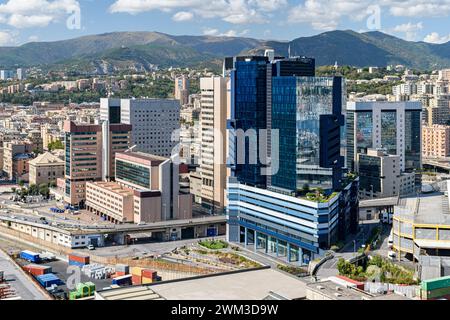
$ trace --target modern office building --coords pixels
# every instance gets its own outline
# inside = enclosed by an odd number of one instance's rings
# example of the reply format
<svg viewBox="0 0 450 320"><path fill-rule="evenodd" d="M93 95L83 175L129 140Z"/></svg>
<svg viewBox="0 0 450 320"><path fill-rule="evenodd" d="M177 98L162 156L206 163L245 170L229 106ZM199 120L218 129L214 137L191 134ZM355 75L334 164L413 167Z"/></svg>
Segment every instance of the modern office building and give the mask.
<svg viewBox="0 0 450 320"><path fill-rule="evenodd" d="M152 222L183 219L188 219L192 217L192 195L189 193L185 193L180 189L179 180L179 166L173 158L166 158L138 152L128 152L116 154L116 182L134 191L135 200L134 205L134 222Z"/></svg>
<svg viewBox="0 0 450 320"><path fill-rule="evenodd" d="M234 68L231 72L231 118L228 123L230 131L230 160L231 175L227 186L228 204L227 208L228 222L227 236L229 241L242 243L248 247L291 263L303 265L323 254L325 249L348 234L356 231L358 220L358 179L353 176L344 174L343 134L345 103L345 86L342 77L314 77L297 74L305 61L286 64L291 71L284 69L282 77L277 70L277 65L283 65L282 59L269 62L266 57L234 58ZM245 138L245 163L235 163L239 156L238 129L249 130L265 129L255 139L249 135ZM262 153L262 163L249 164L249 151L257 154ZM259 144L259 140L266 140L267 144Z"/></svg>
<svg viewBox="0 0 450 320"><path fill-rule="evenodd" d="M230 145L230 149L234 156L233 167L234 175L240 183L266 188L266 178L260 174L264 164L258 156L258 145L267 139L261 134L261 130L267 130L267 73L271 69L271 65L267 57L259 56L253 56L251 57L237 57L233 59L233 68L231 72L231 118L228 122L228 129L231 129L231 134L235 133L237 138L240 132L241 140L230 138L236 142ZM240 151L241 157L243 161L238 161L237 155Z"/></svg>
<svg viewBox="0 0 450 320"><path fill-rule="evenodd" d="M434 158L445 158L450 156L450 126L444 125L435 125L431 126L422 126L422 137L423 135L422 144L422 153L423 157Z"/></svg>
<svg viewBox="0 0 450 320"><path fill-rule="evenodd" d="M397 155L390 155L381 149L368 149L366 154L362 153L357 155L357 171L360 177L360 199L383 198L403 196L410 195L415 192L415 177L414 173L402 173L400 167L400 157Z"/></svg>
<svg viewBox="0 0 450 320"><path fill-rule="evenodd" d="M279 165L278 172L270 177L269 187L276 188L281 188L290 192L300 190L304 187L328 189L336 189L340 187L344 158L341 154L341 128L344 124L343 108L342 107L345 100L342 96L345 86L343 79L339 77L272 77L272 87L271 130L279 131Z"/></svg>
<svg viewBox="0 0 450 320"><path fill-rule="evenodd" d="M375 102L348 102L347 107L347 165L351 170L355 170L357 166L356 162L358 153L366 154L368 149L385 149L389 155L400 155L400 167L402 172L411 172L415 170L421 170L421 117L422 107L420 102L385 102L377 101Z"/></svg>
<svg viewBox="0 0 450 320"><path fill-rule="evenodd" d="M64 178L64 161L49 152L47 152L40 155L34 159L29 161L29 183L37 185L44 184L55 183L58 178Z"/></svg>
<svg viewBox="0 0 450 320"><path fill-rule="evenodd" d="M86 196L86 182L91 181L98 181L105 177L107 180L111 179L111 173L114 168L115 154L126 150L130 147L129 140L130 142L129 134L131 127L125 124L113 124L106 126L91 124L77 124L71 121L65 121L64 125L66 154L65 155L65 201L70 204L76 206L84 207Z"/></svg>
<svg viewBox="0 0 450 320"><path fill-rule="evenodd" d="M100 116L100 121L110 121L110 123L117 123L128 124L132 126L132 145L135 146L135 150L160 156L167 157L171 156L174 148L178 145L179 141L180 117L180 104L178 100L158 99L106 99L101 99Z"/></svg>
<svg viewBox="0 0 450 320"><path fill-rule="evenodd" d="M230 79L216 76L200 79L201 101L201 155L200 170L202 182L201 193L201 201L202 205L208 208L213 212L223 212L225 203L225 194L227 173L226 158L227 153L226 146L227 145L226 134L227 111L229 104L228 92L229 80Z"/></svg>

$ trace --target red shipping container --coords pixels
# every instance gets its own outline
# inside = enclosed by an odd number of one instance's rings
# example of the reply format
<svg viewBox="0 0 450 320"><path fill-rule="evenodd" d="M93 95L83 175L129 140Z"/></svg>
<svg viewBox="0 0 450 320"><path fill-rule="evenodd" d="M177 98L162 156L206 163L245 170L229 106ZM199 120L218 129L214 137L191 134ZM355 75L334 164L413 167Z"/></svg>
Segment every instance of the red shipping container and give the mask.
<svg viewBox="0 0 450 320"><path fill-rule="evenodd" d="M132 284L135 285L141 285L142 283L142 278L140 276L132 275Z"/></svg>
<svg viewBox="0 0 450 320"><path fill-rule="evenodd" d="M148 278L149 278L153 280L155 280L157 275L157 272L149 269L146 269L142 270L142 276Z"/></svg>
<svg viewBox="0 0 450 320"><path fill-rule="evenodd" d="M27 272L35 276L38 276L46 274L51 273L52 269L51 267L47 266L29 265L25 266L22 268Z"/></svg>
<svg viewBox="0 0 450 320"><path fill-rule="evenodd" d="M118 277L126 275L126 273L124 272L118 271L117 270L114 276L114 277Z"/></svg>
<svg viewBox="0 0 450 320"><path fill-rule="evenodd" d="M69 261L75 261L84 264L89 264L90 262L90 257L85 255L74 254L70 254L68 257Z"/></svg>

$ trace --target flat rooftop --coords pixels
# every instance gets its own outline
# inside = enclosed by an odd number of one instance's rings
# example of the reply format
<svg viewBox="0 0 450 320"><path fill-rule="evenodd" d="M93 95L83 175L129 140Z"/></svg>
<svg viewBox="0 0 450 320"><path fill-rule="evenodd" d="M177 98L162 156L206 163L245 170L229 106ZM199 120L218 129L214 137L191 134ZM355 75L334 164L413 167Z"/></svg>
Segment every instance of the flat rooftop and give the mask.
<svg viewBox="0 0 450 320"><path fill-rule="evenodd" d="M272 294L275 294L289 300L296 299L304 299L306 296L306 283L296 278L271 269L260 269L233 273L213 275L182 280L163 282L146 286L135 287L133 291L128 288L114 289L96 292L96 294L99 300L153 300L157 299L176 300L262 300Z"/></svg>
<svg viewBox="0 0 450 320"><path fill-rule="evenodd" d="M341 285L335 283L330 280L320 281L321 282L311 283L307 284L307 288L316 294L324 296L332 300L411 300L404 296L396 294L373 294L360 290L353 288L348 288Z"/></svg>
<svg viewBox="0 0 450 320"><path fill-rule="evenodd" d="M131 189L124 187L117 183L113 182L92 182L90 184L107 190L117 195L124 196L130 196L134 195L134 191Z"/></svg>
<svg viewBox="0 0 450 320"><path fill-rule="evenodd" d="M394 209L395 216L418 223L427 224L435 224L450 225L450 220L449 199L442 191L429 194L421 194L419 197L413 196L400 199L399 204Z"/></svg>

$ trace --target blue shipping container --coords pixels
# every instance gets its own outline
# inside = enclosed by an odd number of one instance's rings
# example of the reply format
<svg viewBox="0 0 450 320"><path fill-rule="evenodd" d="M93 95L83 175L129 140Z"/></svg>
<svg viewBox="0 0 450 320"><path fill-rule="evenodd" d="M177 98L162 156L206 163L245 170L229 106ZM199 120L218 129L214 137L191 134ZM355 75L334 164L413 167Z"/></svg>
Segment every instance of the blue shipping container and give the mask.
<svg viewBox="0 0 450 320"><path fill-rule="evenodd" d="M40 261L40 257L39 254L26 250L20 252L20 258L21 258L30 262L37 263L41 262Z"/></svg>
<svg viewBox="0 0 450 320"><path fill-rule="evenodd" d="M132 275L124 275L126 276L122 276L114 278L113 277L112 284L115 285L131 285L132 283Z"/></svg>
<svg viewBox="0 0 450 320"><path fill-rule="evenodd" d="M73 266L77 266L81 268L82 267L86 265L82 263L77 261L69 260L69 265Z"/></svg>
<svg viewBox="0 0 450 320"><path fill-rule="evenodd" d="M57 276L51 273L49 274L47 274L36 277L37 281L44 287L47 288L53 285L59 285L57 286L64 284Z"/></svg>

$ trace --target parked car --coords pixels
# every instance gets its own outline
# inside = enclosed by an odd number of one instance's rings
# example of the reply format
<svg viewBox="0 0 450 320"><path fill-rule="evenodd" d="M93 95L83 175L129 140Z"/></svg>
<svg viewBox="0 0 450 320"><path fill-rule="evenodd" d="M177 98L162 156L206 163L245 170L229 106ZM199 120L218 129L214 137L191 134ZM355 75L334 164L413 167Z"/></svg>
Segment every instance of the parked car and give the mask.
<svg viewBox="0 0 450 320"><path fill-rule="evenodd" d="M95 250L95 246L91 244L87 246L87 249L91 251Z"/></svg>

